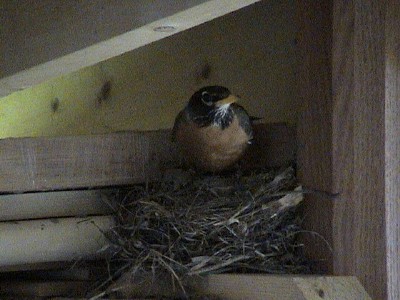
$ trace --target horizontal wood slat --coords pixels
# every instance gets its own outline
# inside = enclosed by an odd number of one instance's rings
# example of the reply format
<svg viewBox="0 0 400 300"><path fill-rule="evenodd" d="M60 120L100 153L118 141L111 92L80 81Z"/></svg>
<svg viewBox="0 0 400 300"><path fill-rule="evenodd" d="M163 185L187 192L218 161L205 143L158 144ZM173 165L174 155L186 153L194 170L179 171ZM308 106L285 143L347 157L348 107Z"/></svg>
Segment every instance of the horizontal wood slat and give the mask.
<svg viewBox="0 0 400 300"><path fill-rule="evenodd" d="M371 300L356 277L347 276L306 276L292 275L284 276L237 274L222 274L195 278L191 278L189 284L196 299L257 299L282 300L312 300L316 299L335 300ZM90 286L90 281L48 281L28 281L24 282L10 281L0 283L0 289L6 291L8 295L31 297L36 296L49 297L66 296L74 298L61 298L65 299L83 299L88 286ZM175 298L180 291L175 285L175 292L171 282L164 286L154 279L151 283L143 281L136 285L130 280L118 290L118 299L160 299L163 295L168 298ZM112 296L106 299L115 299Z"/></svg>
<svg viewBox="0 0 400 300"><path fill-rule="evenodd" d="M114 226L114 221L113 216L96 216L84 218L60 218L44 219L24 221L0 222L0 272L5 271L11 267L50 262L75 261L89 259L96 259L104 254L101 249L110 243L103 232Z"/></svg>
<svg viewBox="0 0 400 300"><path fill-rule="evenodd" d="M176 147L170 140L170 130L143 132L125 132L99 135L66 137L9 139L0 140L0 192L15 192L38 191L69 189L123 185L127 185L160 178L165 170L182 166ZM295 128L282 124L260 124L255 127L256 134L255 145L251 147L248 154L247 163L251 166L278 166L286 164L294 159L296 149Z"/></svg>
<svg viewBox="0 0 400 300"><path fill-rule="evenodd" d="M318 299L333 300L370 300L370 298L356 277L347 276L332 276L272 275L266 274L262 275L250 274L218 274L203 277L187 278L183 280L183 284L195 295L208 295L214 300L213 296L224 299L252 299L256 300L260 299L277 300L314 300ZM169 275L161 276L154 280L154 277L144 278L137 277L132 278L131 274L126 273L117 280L107 291L117 290L121 296L127 299L136 299L136 297L154 298L167 297L176 298L183 297L182 291L174 286Z"/></svg>
<svg viewBox="0 0 400 300"><path fill-rule="evenodd" d="M24 299L33 300L41 299L49 297L57 297L57 299L64 299L59 297L75 295L73 296L78 296L70 299L83 299L85 293L92 282L80 281L24 281L4 281L0 282L0 290L3 295L1 299L7 300L8 299L21 299L20 296Z"/></svg>
<svg viewBox="0 0 400 300"><path fill-rule="evenodd" d="M97 215L108 214L112 212L112 208L108 202L108 195L112 195L113 191L109 190L80 190L78 191L65 191L34 193L0 195L0 221L7 221L31 219L79 216Z"/></svg>

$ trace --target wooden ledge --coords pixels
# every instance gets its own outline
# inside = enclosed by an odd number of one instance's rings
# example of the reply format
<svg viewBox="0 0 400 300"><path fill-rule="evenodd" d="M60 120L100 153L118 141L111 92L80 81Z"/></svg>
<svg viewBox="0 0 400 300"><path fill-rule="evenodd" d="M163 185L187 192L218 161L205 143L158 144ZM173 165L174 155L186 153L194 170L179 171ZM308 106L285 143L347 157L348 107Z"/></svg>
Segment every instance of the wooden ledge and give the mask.
<svg viewBox="0 0 400 300"><path fill-rule="evenodd" d="M211 275L204 278L192 278L192 285L197 286L192 292L201 300L204 295L208 299L250 299L257 300L261 299L276 300L314 300L318 299L331 300L367 300L371 299L356 277L347 276L313 276L291 275L254 275L232 274L223 274L219 275ZM86 281L53 281L49 280L40 282L30 281L15 282L11 281L0 283L1 290L12 295L30 297L38 296L45 297L61 297L66 295L68 290L70 297L74 294L75 298L56 298L60 299L82 299L90 282ZM172 286L161 286L160 282L155 281L150 285L142 283L142 292L138 291L138 285L127 284L119 290L118 299L157 299L161 296L170 297L178 296L173 291Z"/></svg>
<svg viewBox="0 0 400 300"><path fill-rule="evenodd" d="M169 130L142 132L126 132L86 136L55 137L43 138L21 138L0 140L0 192L7 193L73 189L93 187L102 187L134 184L156 179L163 175L165 170L182 167L175 145L171 141ZM296 135L294 127L281 124L258 124L255 129L256 133L255 144L246 156L248 166L282 166L294 160L296 148Z"/></svg>

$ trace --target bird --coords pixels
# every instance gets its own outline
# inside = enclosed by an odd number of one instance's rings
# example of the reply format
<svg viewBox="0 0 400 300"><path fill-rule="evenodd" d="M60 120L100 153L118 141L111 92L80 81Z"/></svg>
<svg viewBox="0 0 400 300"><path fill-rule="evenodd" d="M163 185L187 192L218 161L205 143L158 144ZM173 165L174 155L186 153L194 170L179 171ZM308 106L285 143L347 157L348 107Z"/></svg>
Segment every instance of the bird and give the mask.
<svg viewBox="0 0 400 300"><path fill-rule="evenodd" d="M215 85L204 87L198 90L192 95L184 109L180 111L176 117L172 131L172 138L176 143L186 163L191 167L200 171L215 173L229 169L237 163L244 153L247 147L252 143L253 135L251 120L245 109L237 103L239 97L231 93L229 89L223 86Z"/></svg>

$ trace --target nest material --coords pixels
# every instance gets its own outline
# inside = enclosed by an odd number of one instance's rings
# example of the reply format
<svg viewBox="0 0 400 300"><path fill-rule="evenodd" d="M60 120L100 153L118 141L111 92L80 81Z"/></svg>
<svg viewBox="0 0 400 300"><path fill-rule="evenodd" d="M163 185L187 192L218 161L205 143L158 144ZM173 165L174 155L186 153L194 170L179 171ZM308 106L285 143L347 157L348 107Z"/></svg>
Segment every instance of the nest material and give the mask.
<svg viewBox="0 0 400 300"><path fill-rule="evenodd" d="M201 275L228 272L297 273L308 272L307 265L299 250L303 246L296 241L297 234L300 230L300 219L294 211L304 197L296 181L293 169L289 168L280 172L274 171L266 171L244 176L203 176L195 178L176 176L172 180L150 185L133 187L123 198L116 212L117 224L107 235L112 243L110 262L118 262L122 266L119 273L128 272L135 274L149 273L154 274L161 271L167 271L178 279L188 275Z"/></svg>

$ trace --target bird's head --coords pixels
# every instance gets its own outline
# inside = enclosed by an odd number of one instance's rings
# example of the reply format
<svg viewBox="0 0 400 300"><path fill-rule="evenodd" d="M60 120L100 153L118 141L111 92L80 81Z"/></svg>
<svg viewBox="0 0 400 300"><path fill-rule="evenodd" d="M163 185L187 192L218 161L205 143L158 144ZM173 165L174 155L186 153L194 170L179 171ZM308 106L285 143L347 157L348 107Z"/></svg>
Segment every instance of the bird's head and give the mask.
<svg viewBox="0 0 400 300"><path fill-rule="evenodd" d="M229 105L237 101L237 97L232 94L226 87L220 86L208 86L202 88L194 93L190 99L189 104L192 108L196 108L209 111L209 110L216 109L225 105Z"/></svg>
<svg viewBox="0 0 400 300"><path fill-rule="evenodd" d="M229 116L230 110L230 105L239 99L229 91L226 87L220 86L208 86L202 88L194 93L190 99L188 104L188 108L192 115L194 119L211 118L209 121L218 123L219 119L222 119Z"/></svg>

